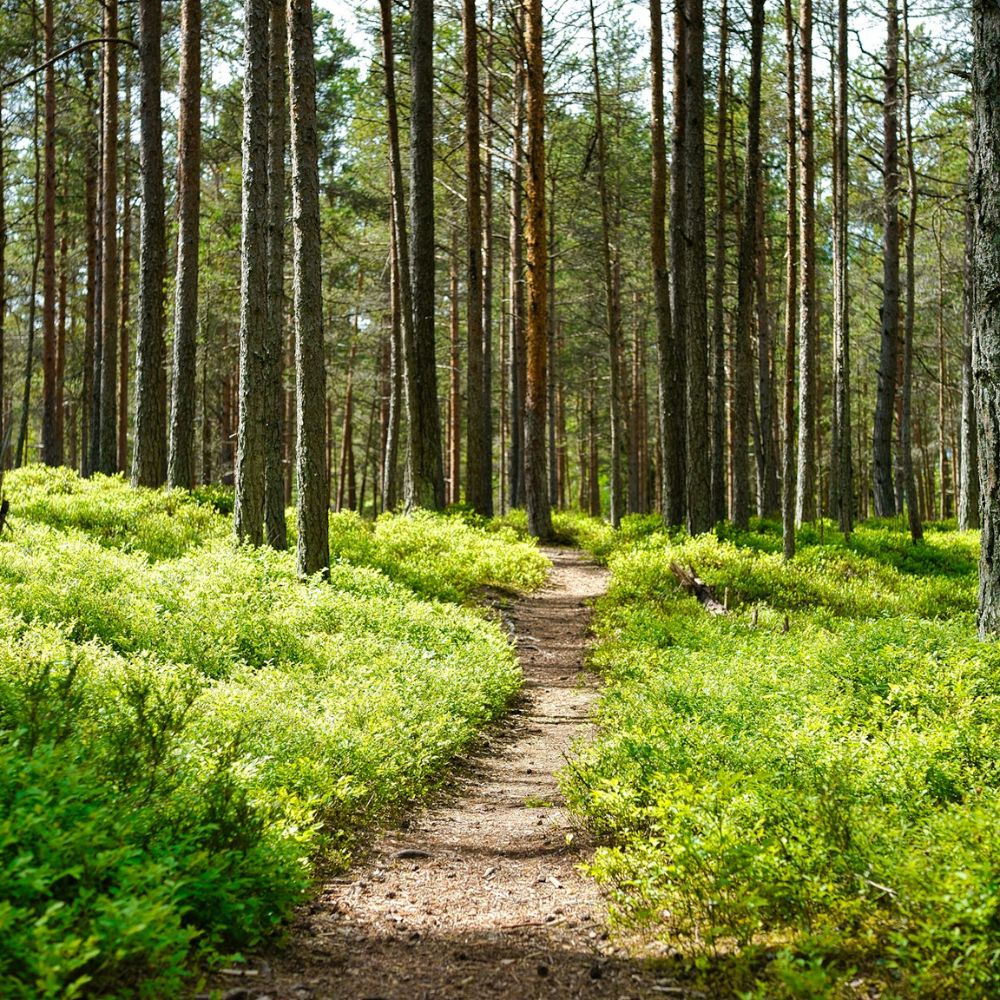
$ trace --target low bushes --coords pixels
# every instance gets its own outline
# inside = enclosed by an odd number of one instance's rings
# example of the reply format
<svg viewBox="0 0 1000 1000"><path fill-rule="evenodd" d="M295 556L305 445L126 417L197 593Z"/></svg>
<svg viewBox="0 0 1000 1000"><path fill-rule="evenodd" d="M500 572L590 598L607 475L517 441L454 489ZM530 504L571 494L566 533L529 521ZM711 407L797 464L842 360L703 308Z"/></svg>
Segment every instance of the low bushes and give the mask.
<svg viewBox="0 0 1000 1000"><path fill-rule="evenodd" d="M1000 990L1000 648L975 639L976 537L930 530L925 544L913 547L888 523L859 528L849 547L828 527L823 543L803 536L800 554L787 566L775 550L776 526L758 523L750 534L671 540L660 533L621 546L610 560L614 582L595 619L600 639L594 662L610 681L600 706L601 735L568 769L564 782L571 802L607 841L592 863L594 874L611 888L617 919L661 934L708 974L717 990L762 997L868 995L977 998ZM715 619L676 588L669 563L689 564L731 604L731 614Z"/></svg>
<svg viewBox="0 0 1000 1000"><path fill-rule="evenodd" d="M15 531L0 539L0 994L13 997L108 995L170 996L179 994L194 950L209 956L251 946L281 923L309 886L312 860L320 849L346 859L355 837L391 808L422 792L483 724L502 712L521 681L514 655L500 629L476 613L424 595L468 596L480 585L526 588L544 576L545 562L532 547L441 517L393 518L373 529L357 521L333 536L355 538L352 559L334 563L329 581L296 579L293 554L236 546L228 537L229 525L213 508L190 497L131 490L118 478L82 484L67 472L30 469L8 480ZM150 535L136 539L118 528L118 518ZM475 559L465 561L458 546L476 545ZM421 561L421 536L431 556Z"/></svg>

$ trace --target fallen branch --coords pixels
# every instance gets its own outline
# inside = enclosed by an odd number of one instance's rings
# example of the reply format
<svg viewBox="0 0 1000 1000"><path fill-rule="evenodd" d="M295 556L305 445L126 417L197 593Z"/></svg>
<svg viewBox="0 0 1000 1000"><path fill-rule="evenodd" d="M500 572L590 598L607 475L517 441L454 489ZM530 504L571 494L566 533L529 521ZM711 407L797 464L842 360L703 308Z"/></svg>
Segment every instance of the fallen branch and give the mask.
<svg viewBox="0 0 1000 1000"><path fill-rule="evenodd" d="M724 604L719 602L710 586L700 579L692 568L686 568L677 563L671 563L670 568L682 589L694 595L703 605L707 613L717 616L725 615L728 611Z"/></svg>

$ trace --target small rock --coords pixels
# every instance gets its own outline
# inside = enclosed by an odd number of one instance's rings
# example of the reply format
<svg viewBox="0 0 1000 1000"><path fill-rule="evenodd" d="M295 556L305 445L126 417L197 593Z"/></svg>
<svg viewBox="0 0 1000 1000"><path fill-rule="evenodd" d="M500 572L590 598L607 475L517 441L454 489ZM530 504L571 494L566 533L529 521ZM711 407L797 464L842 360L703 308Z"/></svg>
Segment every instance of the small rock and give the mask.
<svg viewBox="0 0 1000 1000"><path fill-rule="evenodd" d="M549 973L549 970L547 965L543 963L539 963L537 967L537 974L541 977L547 977Z"/></svg>
<svg viewBox="0 0 1000 1000"><path fill-rule="evenodd" d="M596 962L592 964L590 971L590 977L593 981L602 978L603 970L599 963Z"/></svg>

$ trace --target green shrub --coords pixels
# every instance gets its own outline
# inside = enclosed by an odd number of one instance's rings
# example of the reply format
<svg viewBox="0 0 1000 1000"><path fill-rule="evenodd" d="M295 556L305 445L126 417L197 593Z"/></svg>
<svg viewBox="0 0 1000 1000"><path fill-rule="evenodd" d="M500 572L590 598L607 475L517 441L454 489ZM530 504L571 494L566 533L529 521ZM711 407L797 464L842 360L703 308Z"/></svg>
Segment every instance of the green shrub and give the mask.
<svg viewBox="0 0 1000 1000"><path fill-rule="evenodd" d="M726 981L725 988L768 996L840 996L848 982L871 983L886 995L914 997L979 997L1000 991L998 825L1000 804L1000 648L975 639L975 536L929 530L925 544L908 548L897 525L859 526L849 545L830 527L784 565L774 526L760 521L747 532L672 541L663 533L624 542L612 557L613 589L599 606L596 622L600 642L593 661L610 680L600 705L598 741L581 752L564 777L568 798L607 842L595 855L592 871L611 888L617 919L653 929ZM713 618L677 587L670 563L690 565L720 594L729 593L731 614Z"/></svg>
<svg viewBox="0 0 1000 1000"><path fill-rule="evenodd" d="M521 682L516 658L500 627L473 611L433 597L467 598L484 585L520 590L540 582L547 564L533 545L448 517L383 518L373 527L347 514L333 517L335 545L344 549L326 581L298 579L292 553L238 546L215 498L133 491L117 477L83 483L69 472L21 470L11 483L17 530L0 538L0 995L16 997L106 995L171 996L182 992L194 950L208 957L251 946L282 923L309 887L312 860L320 850L346 861L358 833L435 782L442 766L465 747L479 728L504 710Z"/></svg>

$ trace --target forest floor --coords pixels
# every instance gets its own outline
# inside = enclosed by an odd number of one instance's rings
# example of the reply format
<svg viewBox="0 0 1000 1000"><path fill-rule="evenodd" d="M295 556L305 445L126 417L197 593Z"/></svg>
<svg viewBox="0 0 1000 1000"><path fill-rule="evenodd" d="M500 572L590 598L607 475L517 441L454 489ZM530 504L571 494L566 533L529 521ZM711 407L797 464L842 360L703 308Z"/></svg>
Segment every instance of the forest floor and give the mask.
<svg viewBox="0 0 1000 1000"><path fill-rule="evenodd" d="M509 613L524 674L524 689L512 712L487 734L477 749L445 782L435 799L379 838L347 877L326 879L313 901L299 909L286 947L214 976L211 984L226 1000L344 998L355 1000L488 997L515 998L605 997L621 999L683 994L611 941L605 922L606 902L596 884L577 869L594 845L564 807L556 776L574 742L590 732L589 714L600 682L582 666L589 635L590 602L606 589L607 572L573 550L546 550L554 565L546 585L514 604Z"/></svg>

